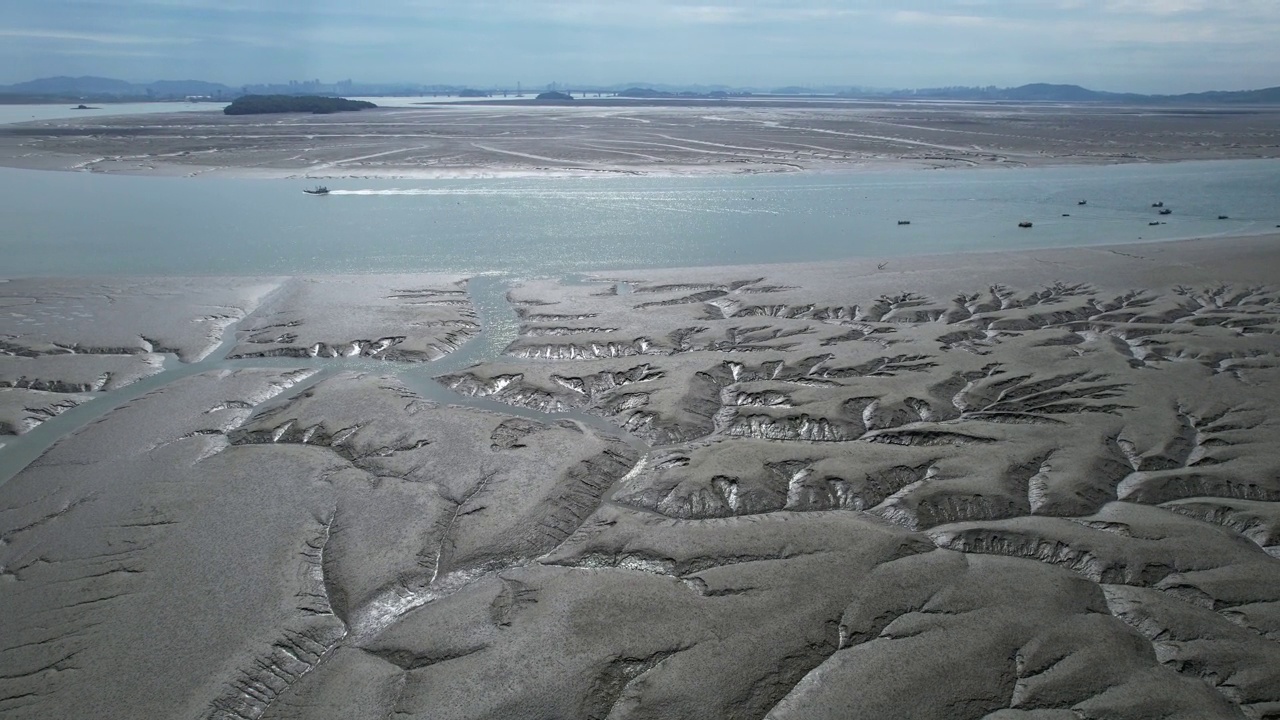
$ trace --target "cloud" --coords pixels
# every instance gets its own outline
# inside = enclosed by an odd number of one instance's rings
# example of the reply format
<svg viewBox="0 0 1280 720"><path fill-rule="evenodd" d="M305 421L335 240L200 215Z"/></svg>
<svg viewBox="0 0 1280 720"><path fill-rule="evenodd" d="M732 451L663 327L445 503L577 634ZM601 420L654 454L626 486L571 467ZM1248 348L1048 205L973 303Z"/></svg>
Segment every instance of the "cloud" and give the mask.
<svg viewBox="0 0 1280 720"><path fill-rule="evenodd" d="M901 10L891 12L888 17L891 22L911 25L926 25L967 28L992 28L1009 25L1007 21L999 18L974 15L964 15L944 14L910 10Z"/></svg>
<svg viewBox="0 0 1280 720"><path fill-rule="evenodd" d="M92 32L80 32L64 30L0 28L0 37L34 40L45 40L94 43L108 45L167 45L186 44L195 41L189 38L183 38Z"/></svg>
<svg viewBox="0 0 1280 720"><path fill-rule="evenodd" d="M918 87L950 84L1018 84L1037 81L1089 82L1103 89L1162 91L1205 89L1274 77L1270 84L1280 83L1280 0L894 0L648 0L111 0L0 0L6 7L0 30L0 82L78 71L152 78L174 73L206 76L234 83L324 76L483 84L517 76L528 84L552 80L609 83L636 80L771 86L810 84ZM122 52L166 52L166 62L124 63ZM73 51L84 60L79 67L60 60Z"/></svg>

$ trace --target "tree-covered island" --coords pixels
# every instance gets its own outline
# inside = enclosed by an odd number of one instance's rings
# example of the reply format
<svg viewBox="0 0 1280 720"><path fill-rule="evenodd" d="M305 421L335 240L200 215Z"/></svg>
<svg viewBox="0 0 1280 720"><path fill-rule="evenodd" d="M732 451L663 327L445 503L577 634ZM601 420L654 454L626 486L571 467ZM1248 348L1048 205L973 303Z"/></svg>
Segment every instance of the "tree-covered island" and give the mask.
<svg viewBox="0 0 1280 720"><path fill-rule="evenodd" d="M364 109L377 107L374 103L335 97L300 95L244 95L236 99L223 110L226 115L241 115L303 112L317 114L326 114L347 111L358 111Z"/></svg>

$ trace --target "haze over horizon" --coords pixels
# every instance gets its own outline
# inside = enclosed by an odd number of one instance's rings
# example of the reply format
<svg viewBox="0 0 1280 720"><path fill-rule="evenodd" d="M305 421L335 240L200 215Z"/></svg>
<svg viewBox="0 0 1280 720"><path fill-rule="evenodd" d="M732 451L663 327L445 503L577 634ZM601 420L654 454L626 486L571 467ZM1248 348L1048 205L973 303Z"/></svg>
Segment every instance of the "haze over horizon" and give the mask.
<svg viewBox="0 0 1280 720"><path fill-rule="evenodd" d="M142 82L163 79L200 79L233 85L313 78L355 78L365 82L414 82L537 87L548 82L609 85L632 80L682 84L932 87L959 85L1015 86L1033 82L1078 84L1098 90L1163 94L1260 88L1280 84L1275 69L1280 65L1280 4L1270 0L1031 0L1012 5L991 0L907 0L887 9L867 0L816 0L800 3L764 0L717 4L715 0L660 0L642 5L614 0L480 0L463 4L432 0L371 0L360 5L332 0L283 0L268 7L251 0L69 0L55 4L34 0L13 0L0 27L0 84L56 75L98 75Z"/></svg>

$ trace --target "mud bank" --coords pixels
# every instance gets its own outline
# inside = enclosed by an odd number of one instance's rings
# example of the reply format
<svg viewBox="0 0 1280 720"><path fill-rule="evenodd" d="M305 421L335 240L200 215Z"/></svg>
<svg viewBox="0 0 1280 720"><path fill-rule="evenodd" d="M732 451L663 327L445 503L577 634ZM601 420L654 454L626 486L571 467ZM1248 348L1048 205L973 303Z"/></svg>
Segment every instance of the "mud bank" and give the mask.
<svg viewBox="0 0 1280 720"><path fill-rule="evenodd" d="M525 278L505 292L517 326L477 355L487 324L503 322L459 276L396 276L184 282L169 298L162 282L18 281L0 284L10 309L47 306L46 324L1 319L0 392L90 398L173 377L63 437L0 489L0 609L12 629L0 651L0 707L7 717L385 718L575 717L1263 718L1280 711L1280 416L1280 236L1115 247L835 263L617 272L583 284ZM161 372L142 376L137 359L161 354ZM164 376L184 360L197 372Z"/></svg>
<svg viewBox="0 0 1280 720"><path fill-rule="evenodd" d="M690 175L840 170L893 167L939 168L1012 167L1278 157L1279 133L1275 108L1160 110L1099 106L927 103L849 103L789 107L727 103L721 106L444 106L380 109L349 115L284 115L276 117L175 114L53 120L0 127L0 166L133 174L335 178L500 178L536 176Z"/></svg>

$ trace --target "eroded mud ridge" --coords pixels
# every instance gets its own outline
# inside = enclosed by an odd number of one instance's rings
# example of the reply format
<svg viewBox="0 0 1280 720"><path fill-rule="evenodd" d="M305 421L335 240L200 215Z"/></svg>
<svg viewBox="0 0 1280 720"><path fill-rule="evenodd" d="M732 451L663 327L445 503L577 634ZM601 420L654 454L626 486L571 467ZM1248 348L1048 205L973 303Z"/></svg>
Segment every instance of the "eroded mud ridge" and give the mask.
<svg viewBox="0 0 1280 720"><path fill-rule="evenodd" d="M509 292L523 325L503 358L442 376L456 392L550 413L542 420L443 404L408 389L395 362L357 373L253 366L254 356L164 385L64 439L0 490L0 609L8 626L0 653L0 709L6 717L391 718L1025 718L1263 718L1280 716L1280 454L1275 406L1280 399L1280 286L1266 282L1280 255L1267 238L1089 250L799 267L672 270L619 275L588 286L529 280ZM297 285L290 280L235 327L240 349L297 331L292 347L315 347ZM429 297L427 308L454 307L451 283L397 278L370 298ZM631 443L554 413L591 412L645 443Z"/></svg>
<svg viewBox="0 0 1280 720"><path fill-rule="evenodd" d="M35 279L5 281L0 289L0 436L25 434L42 423L99 395L120 390L164 371L166 356L187 367L222 358L361 358L424 362L445 356L476 335L480 327L461 277L380 275L359 277L331 276L325 278Z"/></svg>
<svg viewBox="0 0 1280 720"><path fill-rule="evenodd" d="M654 444L654 451L620 485L610 504L542 563L628 574L671 595L649 619L647 645L618 650L621 658L659 658L623 690L607 717L709 717L827 718L872 717L966 718L1275 717L1280 711L1280 430L1280 287L1262 282L1263 268L1234 277L1205 254L1174 258L1169 245L1126 250L1029 253L1014 266L991 272L979 259L958 259L953 268L912 260L899 272L870 263L787 271L771 268L619 275L632 292L531 282L511 293L525 325L503 361L442 378L458 391L550 411L573 407L603 416ZM712 653L735 658L718 669ZM732 616L734 631L715 624Z"/></svg>

